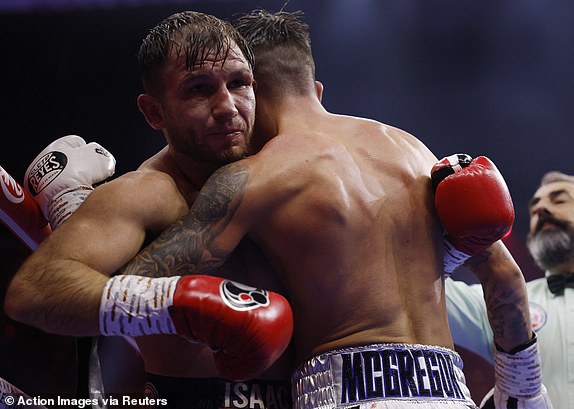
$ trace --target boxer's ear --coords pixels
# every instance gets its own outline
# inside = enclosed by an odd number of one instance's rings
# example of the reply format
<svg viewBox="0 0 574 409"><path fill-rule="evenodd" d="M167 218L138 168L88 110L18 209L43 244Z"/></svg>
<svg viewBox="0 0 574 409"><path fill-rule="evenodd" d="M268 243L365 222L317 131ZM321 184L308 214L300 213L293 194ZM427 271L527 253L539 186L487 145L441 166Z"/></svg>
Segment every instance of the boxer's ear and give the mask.
<svg viewBox="0 0 574 409"><path fill-rule="evenodd" d="M144 116L149 125L155 130L159 130L163 128L163 113L162 108L160 102L156 98L149 94L145 93L146 94L140 94L137 99L137 104L140 111Z"/></svg>
<svg viewBox="0 0 574 409"><path fill-rule="evenodd" d="M319 81L315 81L315 91L319 101L322 101L322 97L324 88L323 84Z"/></svg>

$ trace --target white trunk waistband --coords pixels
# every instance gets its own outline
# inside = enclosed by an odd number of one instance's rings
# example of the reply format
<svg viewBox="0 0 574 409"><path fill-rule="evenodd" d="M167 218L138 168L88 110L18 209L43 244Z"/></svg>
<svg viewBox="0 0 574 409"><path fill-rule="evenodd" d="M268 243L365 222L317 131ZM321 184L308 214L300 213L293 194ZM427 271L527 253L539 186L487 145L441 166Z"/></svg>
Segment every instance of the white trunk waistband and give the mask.
<svg viewBox="0 0 574 409"><path fill-rule="evenodd" d="M292 378L294 405L295 409L339 408L352 407L363 402L396 400L424 402L449 402L477 407L471 400L462 369L462 358L455 352L446 348L422 345L404 344L374 344L363 346L336 350L311 358L297 369Z"/></svg>

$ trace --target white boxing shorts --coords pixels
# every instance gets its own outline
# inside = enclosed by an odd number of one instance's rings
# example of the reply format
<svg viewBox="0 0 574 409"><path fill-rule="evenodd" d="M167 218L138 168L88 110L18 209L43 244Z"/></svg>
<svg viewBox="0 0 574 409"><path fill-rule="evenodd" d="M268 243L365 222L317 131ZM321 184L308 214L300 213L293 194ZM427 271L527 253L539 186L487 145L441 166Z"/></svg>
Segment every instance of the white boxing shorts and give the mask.
<svg viewBox="0 0 574 409"><path fill-rule="evenodd" d="M292 392L295 409L396 409L400 408L439 409L454 408L479 409L471 399L462 370L462 358L455 352L446 348L422 345L400 344L374 344L358 347L346 348L332 351L313 357L300 366L292 376Z"/></svg>

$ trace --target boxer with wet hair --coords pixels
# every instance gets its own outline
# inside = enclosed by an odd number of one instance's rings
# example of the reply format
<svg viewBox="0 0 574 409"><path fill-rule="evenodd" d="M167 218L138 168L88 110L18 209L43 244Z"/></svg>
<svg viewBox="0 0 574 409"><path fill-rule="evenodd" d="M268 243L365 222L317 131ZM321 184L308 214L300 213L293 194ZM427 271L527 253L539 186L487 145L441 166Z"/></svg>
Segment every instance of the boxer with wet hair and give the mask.
<svg viewBox="0 0 574 409"><path fill-rule="evenodd" d="M506 216L480 219L487 229L473 230L473 214L452 223L438 219L435 204L460 182L471 190L473 183L486 184L486 193L498 194L506 188L496 171L477 160L468 171L461 171L443 179L434 193L429 173L438 159L415 137L399 129L372 120L332 114L321 105L322 85L316 81L307 27L295 13L257 11L239 19L236 26L254 49L257 87L257 111L253 146L262 148L257 154L218 169L205 184L188 215L166 230L125 267L124 273L160 277L184 270L216 271L244 236L250 238L262 246L288 291L296 322L294 337L298 368L291 379L295 408L476 408L465 385L460 356L455 354L447 320L444 291L442 222L457 228L447 234L460 251L498 252L505 252L498 241L513 221L512 202L493 200L483 194L480 206L493 207L491 215L501 212ZM482 274L485 285L500 302L491 309L493 321L504 326L496 341L508 351L531 340L531 332L526 314L523 276L493 268L490 275Z"/></svg>
<svg viewBox="0 0 574 409"><path fill-rule="evenodd" d="M260 402L265 407L276 404L291 406L287 380L291 362L288 356L274 363L290 342L292 316L288 302L279 293L284 289L267 272L268 265L255 247L246 239L229 262L214 273L219 278L203 276L204 271L181 270L177 276L194 272L194 276L157 278L117 275L119 269L164 228L186 214L206 179L219 167L246 156L253 127L255 106L252 53L248 45L230 24L212 16L190 11L173 14L153 28L143 42L138 56L145 92L138 97L138 105L150 126L163 132L167 145L137 169L96 188L68 220L57 228L23 265L10 284L5 301L6 313L15 319L54 333L80 336L125 334L136 338L147 372L148 390L168 399L170 406L218 408L228 402L231 407L239 407L244 399ZM250 298L261 300L248 308L232 303L230 288L243 290L239 294L244 303ZM202 392L189 395L188 390Z"/></svg>

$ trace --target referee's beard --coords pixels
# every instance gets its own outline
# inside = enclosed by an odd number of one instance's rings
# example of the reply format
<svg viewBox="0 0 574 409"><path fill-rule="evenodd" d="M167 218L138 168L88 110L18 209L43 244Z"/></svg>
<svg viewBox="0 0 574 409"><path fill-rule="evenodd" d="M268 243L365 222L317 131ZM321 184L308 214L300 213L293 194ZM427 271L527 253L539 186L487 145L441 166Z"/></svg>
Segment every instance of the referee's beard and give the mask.
<svg viewBox="0 0 574 409"><path fill-rule="evenodd" d="M558 267L574 260L574 227L568 222L557 219L552 216L543 216L539 221L534 231L530 232L527 237L527 246L533 258L539 267L545 270L552 270ZM552 224L552 227L543 227L548 224Z"/></svg>

